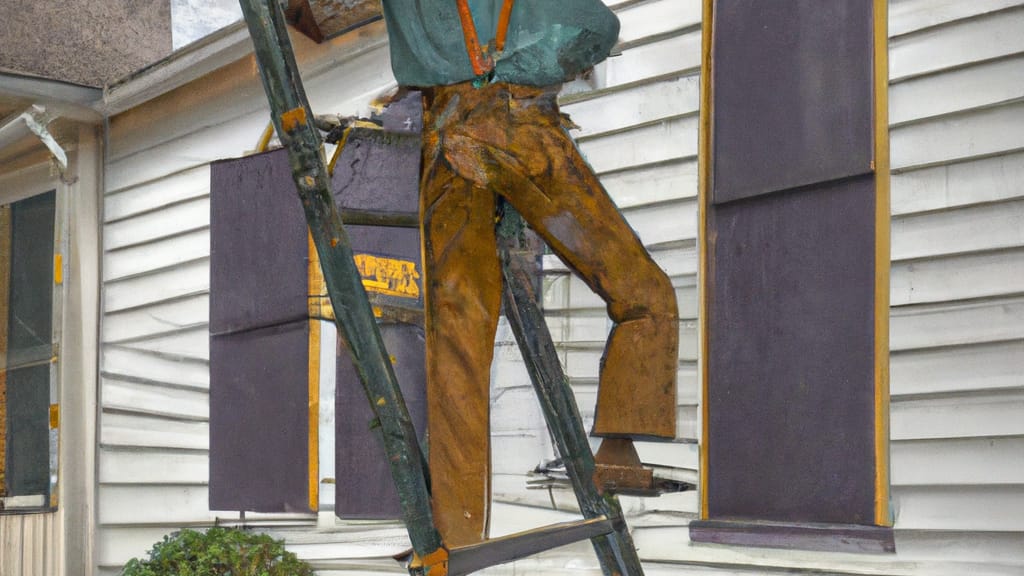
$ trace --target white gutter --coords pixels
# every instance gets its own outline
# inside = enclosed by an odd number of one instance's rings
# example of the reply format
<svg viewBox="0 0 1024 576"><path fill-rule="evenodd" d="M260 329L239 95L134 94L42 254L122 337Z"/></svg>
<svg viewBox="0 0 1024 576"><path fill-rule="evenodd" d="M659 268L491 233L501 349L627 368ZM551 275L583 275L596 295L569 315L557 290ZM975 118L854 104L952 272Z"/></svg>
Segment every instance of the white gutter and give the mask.
<svg viewBox="0 0 1024 576"><path fill-rule="evenodd" d="M238 21L180 49L168 56L125 77L109 84L103 89L102 100L96 101L95 109L107 117L123 112L208 74L252 53L253 49L249 33L244 21Z"/></svg>
<svg viewBox="0 0 1024 576"><path fill-rule="evenodd" d="M97 124L102 121L102 115L95 107L101 102L103 93L101 89L11 71L0 68L0 93L30 101L43 107L54 117L56 116L90 124Z"/></svg>

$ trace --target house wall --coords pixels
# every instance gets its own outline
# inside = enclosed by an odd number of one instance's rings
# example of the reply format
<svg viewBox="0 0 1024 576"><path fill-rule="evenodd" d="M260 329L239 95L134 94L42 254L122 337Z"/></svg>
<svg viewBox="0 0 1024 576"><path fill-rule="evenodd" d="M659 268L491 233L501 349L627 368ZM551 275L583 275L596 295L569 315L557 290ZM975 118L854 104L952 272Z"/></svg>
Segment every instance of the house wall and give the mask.
<svg viewBox="0 0 1024 576"><path fill-rule="evenodd" d="M686 526L697 514L696 492L686 492L653 499L622 498L648 573L741 574L792 571L862 574L1019 573L1024 567L1024 417L1024 265L1024 81L1024 1L892 0L890 20L892 191L892 487L898 553L886 556L763 550L690 544ZM207 509L209 233L209 162L252 150L269 117L251 56L111 118L104 204L103 291L96 565L107 575L175 528L237 520L237 514ZM696 483L699 399L696 374L696 168L701 4L695 0L609 1L622 19L621 54L598 67L590 79L567 86L562 103L579 126L579 144L626 216L675 284L680 305L679 442L641 445L641 456L662 474ZM499 329L492 412L495 464L493 533L503 533L571 517L573 495L567 489L527 490L525 472L553 454L507 327ZM379 23L320 46L294 36L310 100L316 112L358 113L370 98L392 84L383 26ZM547 257L544 301L551 328L586 420L592 417L598 362L609 325L601 301L552 257ZM406 546L401 529L393 524L371 523L316 529L313 516L250 516L327 574L398 570L388 556ZM597 573L592 552L582 543L492 570L496 573Z"/></svg>

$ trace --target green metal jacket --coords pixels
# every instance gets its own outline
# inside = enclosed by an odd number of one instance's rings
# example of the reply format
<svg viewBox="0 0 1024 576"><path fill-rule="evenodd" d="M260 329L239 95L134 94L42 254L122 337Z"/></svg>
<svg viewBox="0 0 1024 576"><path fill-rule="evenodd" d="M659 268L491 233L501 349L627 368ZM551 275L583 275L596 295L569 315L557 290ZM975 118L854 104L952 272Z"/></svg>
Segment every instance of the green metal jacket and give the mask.
<svg viewBox="0 0 1024 576"><path fill-rule="evenodd" d="M599 0L516 0L509 24L505 49L495 57L494 69L488 81L537 86L546 86L570 80L607 57L618 36L619 24L616 16ZM393 72L400 85L420 87L453 84L475 79L465 43L455 0L383 0L383 10L389 34ZM485 47L494 39L502 0L468 0L480 43Z"/></svg>

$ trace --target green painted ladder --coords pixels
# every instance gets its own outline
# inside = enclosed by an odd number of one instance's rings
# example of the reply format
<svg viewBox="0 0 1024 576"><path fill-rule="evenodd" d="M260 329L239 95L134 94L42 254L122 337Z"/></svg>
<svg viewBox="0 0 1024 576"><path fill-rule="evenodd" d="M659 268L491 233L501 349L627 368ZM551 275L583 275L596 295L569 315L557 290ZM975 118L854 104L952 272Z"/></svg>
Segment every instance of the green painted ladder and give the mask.
<svg viewBox="0 0 1024 576"><path fill-rule="evenodd" d="M557 524L457 548L446 548L432 518L427 466L353 258L352 247L333 199L320 135L313 124L313 118L298 71L280 3L276 0L239 0L253 41L276 132L289 154L290 166L320 260L339 330L347 340L367 397L380 423L391 472L399 494L403 517L415 553L409 573L436 576L465 574L584 539L591 539L605 575L640 576L644 574L618 500L613 494L600 494L592 479L596 465L571 389L559 363L523 258L517 255L521 225L518 215L506 213L500 236L505 282L506 312L525 360L550 431L570 477L584 520Z"/></svg>

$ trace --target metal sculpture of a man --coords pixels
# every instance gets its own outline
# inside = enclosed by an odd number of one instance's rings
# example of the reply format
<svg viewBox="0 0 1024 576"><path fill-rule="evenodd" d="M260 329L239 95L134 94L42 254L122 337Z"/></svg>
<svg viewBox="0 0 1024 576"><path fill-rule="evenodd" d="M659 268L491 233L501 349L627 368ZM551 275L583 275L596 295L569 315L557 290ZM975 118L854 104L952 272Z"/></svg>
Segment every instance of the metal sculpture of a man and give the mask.
<svg viewBox="0 0 1024 576"><path fill-rule="evenodd" d="M496 246L495 216L499 198L512 205L589 287L606 301L609 316L614 322L602 362L593 435L614 438L673 438L675 429L678 318L673 287L621 215L568 134L556 101L560 85L605 59L617 39L619 24L614 14L599 0L382 0L390 39L393 72L401 86L419 89L424 95L424 137L422 155L421 203L427 351L427 378L432 496L436 522L448 546L470 544L486 538L490 492L489 401L490 368L501 297L501 273Z"/></svg>

